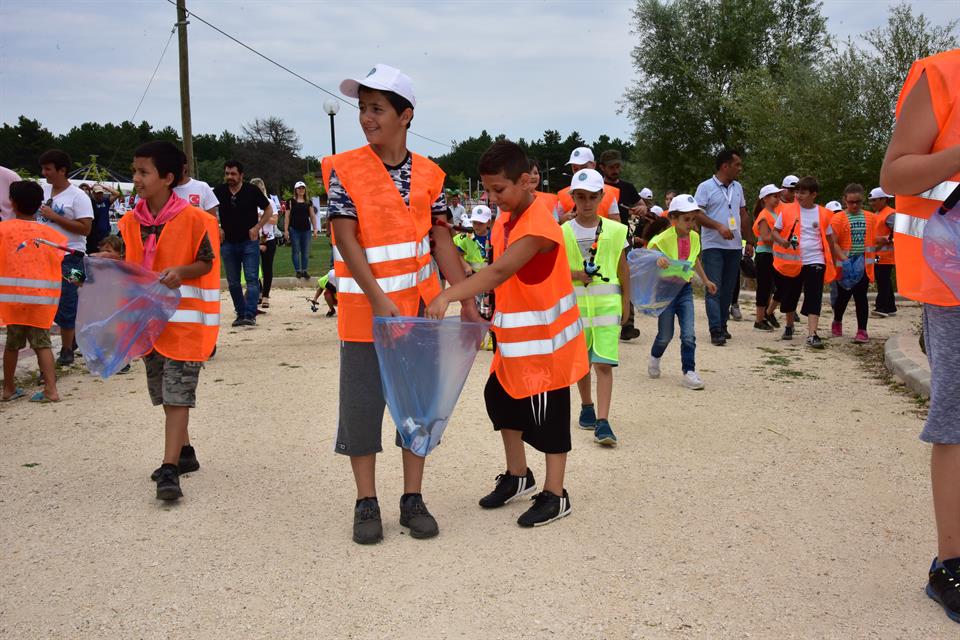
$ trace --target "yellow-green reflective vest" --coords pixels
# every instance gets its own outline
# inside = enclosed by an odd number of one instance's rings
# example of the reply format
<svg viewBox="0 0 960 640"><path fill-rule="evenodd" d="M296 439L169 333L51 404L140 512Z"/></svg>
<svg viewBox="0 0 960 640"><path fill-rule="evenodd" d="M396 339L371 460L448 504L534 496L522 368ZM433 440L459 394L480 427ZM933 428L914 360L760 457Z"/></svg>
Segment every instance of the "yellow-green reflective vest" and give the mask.
<svg viewBox="0 0 960 640"><path fill-rule="evenodd" d="M480 248L472 234L465 233L461 233L454 236L453 240L455 245L463 252L464 259L471 268L476 272L486 266L486 263L481 252Z"/></svg>
<svg viewBox="0 0 960 640"><path fill-rule="evenodd" d="M596 275L588 286L574 280L574 290L576 294L588 350L592 348L597 356L618 362L620 327L622 309L621 288L618 276L619 261L625 245L628 229L626 225L609 219L603 219L595 260L603 276L610 279L606 283ZM581 271L584 267L582 254L569 222L562 225L566 251L571 271Z"/></svg>
<svg viewBox="0 0 960 640"><path fill-rule="evenodd" d="M672 260L678 260L678 239L675 227L671 226L670 228L652 238L648 244L648 248L655 248ZM690 255L684 260L694 265L701 250L700 238L698 233L691 230L689 234L690 242ZM672 265L662 272L663 277L675 276L680 277L689 283L694 272L692 267L685 269L679 266Z"/></svg>

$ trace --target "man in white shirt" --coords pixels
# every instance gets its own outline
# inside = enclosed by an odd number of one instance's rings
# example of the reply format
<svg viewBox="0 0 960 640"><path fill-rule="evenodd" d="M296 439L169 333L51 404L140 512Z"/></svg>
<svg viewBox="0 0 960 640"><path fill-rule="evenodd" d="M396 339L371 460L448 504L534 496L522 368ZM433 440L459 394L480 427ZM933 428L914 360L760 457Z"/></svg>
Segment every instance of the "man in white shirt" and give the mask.
<svg viewBox="0 0 960 640"><path fill-rule="evenodd" d="M67 237L67 246L75 252L65 255L62 264L63 279L61 286L61 295L57 313L54 321L61 329L62 345L57 364L61 366L69 366L74 360L73 349L78 298L77 285L67 280L73 270L82 272L87 237L91 230L94 218L92 202L84 192L70 183L67 173L72 165L70 157L63 151L55 149L44 152L39 159L42 174L48 183L44 190L45 200L39 211L38 221L55 229Z"/></svg>
<svg viewBox="0 0 960 640"><path fill-rule="evenodd" d="M461 204L460 195L458 194L452 194L449 201L449 206L452 215L454 227L460 230L464 230L463 223L470 218L468 217L465 207Z"/></svg>
<svg viewBox="0 0 960 640"><path fill-rule="evenodd" d="M219 201L208 183L190 177L188 170L186 156L181 152L183 164L183 169L181 181L173 190L176 195L185 200L191 205L203 209L215 217L218 216Z"/></svg>
<svg viewBox="0 0 960 640"><path fill-rule="evenodd" d="M0 166L0 221L11 219L15 216L9 197L9 187L14 182L22 180L17 173L10 169Z"/></svg>

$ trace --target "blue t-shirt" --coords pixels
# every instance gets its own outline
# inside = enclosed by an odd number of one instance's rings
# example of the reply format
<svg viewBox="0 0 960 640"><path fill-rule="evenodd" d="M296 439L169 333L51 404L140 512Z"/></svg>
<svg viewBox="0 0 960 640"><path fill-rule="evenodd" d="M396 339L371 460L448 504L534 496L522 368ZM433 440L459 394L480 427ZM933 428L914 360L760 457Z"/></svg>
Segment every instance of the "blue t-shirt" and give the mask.
<svg viewBox="0 0 960 640"><path fill-rule="evenodd" d="M92 204L94 214L93 231L102 236L109 235L110 231L110 223L109 214L111 207L111 203L109 197L105 197L99 203L93 199Z"/></svg>

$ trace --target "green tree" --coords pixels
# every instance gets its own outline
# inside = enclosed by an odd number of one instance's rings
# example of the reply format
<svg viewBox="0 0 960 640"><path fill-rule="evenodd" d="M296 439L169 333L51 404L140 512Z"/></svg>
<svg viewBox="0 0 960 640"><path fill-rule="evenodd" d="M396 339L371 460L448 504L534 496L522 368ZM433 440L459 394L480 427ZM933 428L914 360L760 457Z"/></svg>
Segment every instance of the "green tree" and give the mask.
<svg viewBox="0 0 960 640"><path fill-rule="evenodd" d="M16 125L3 124L0 128L0 157L3 165L15 170L23 170L29 173L38 173L38 158L45 151L57 147L57 139L51 132L42 126L40 122L21 115L18 120Z"/></svg>

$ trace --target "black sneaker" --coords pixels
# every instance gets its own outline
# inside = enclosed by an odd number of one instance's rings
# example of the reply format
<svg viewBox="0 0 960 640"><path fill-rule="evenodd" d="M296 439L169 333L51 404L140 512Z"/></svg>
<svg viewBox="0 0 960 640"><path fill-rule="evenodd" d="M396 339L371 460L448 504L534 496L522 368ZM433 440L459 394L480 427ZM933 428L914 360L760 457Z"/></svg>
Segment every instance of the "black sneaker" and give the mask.
<svg viewBox="0 0 960 640"><path fill-rule="evenodd" d="M717 333L711 335L711 344L715 346L726 346L726 340L722 334Z"/></svg>
<svg viewBox="0 0 960 640"><path fill-rule="evenodd" d="M200 466L196 456L195 449L189 445L185 445L181 450L179 456L178 465L179 473L183 474L199 470ZM159 478L162 467L158 467L151 475L151 480L156 482Z"/></svg>
<svg viewBox="0 0 960 640"><path fill-rule="evenodd" d="M405 499L401 497L400 508L400 525L409 528L411 538L426 539L438 536L439 530L436 520L429 512L420 494L408 494Z"/></svg>
<svg viewBox="0 0 960 640"><path fill-rule="evenodd" d="M62 367L69 366L73 364L75 360L75 353L71 350L61 350L61 351L56 361L57 365Z"/></svg>
<svg viewBox="0 0 960 640"><path fill-rule="evenodd" d="M823 343L821 339L817 334L813 334L806 339L806 345L811 348L816 349L824 349Z"/></svg>
<svg viewBox="0 0 960 640"><path fill-rule="evenodd" d="M156 484L156 498L160 500L169 501L174 501L180 498L183 494L180 487L178 470L175 465L165 464L160 468Z"/></svg>
<svg viewBox="0 0 960 640"><path fill-rule="evenodd" d="M766 320L759 322L755 322L753 326L755 330L769 332L774 330L774 327Z"/></svg>
<svg viewBox="0 0 960 640"><path fill-rule="evenodd" d="M231 327L238 327L243 326L244 319L243 318L238 316L232 323Z"/></svg>
<svg viewBox="0 0 960 640"><path fill-rule="evenodd" d="M726 340L731 340L732 336L727 329L723 329L722 334L723 338Z"/></svg>
<svg viewBox="0 0 960 640"><path fill-rule="evenodd" d="M765 319L769 325L776 329L781 326L775 314L768 314Z"/></svg>
<svg viewBox="0 0 960 640"><path fill-rule="evenodd" d="M564 488L562 497L557 496L548 491L543 491L533 497L534 505L518 518L517 523L522 527L534 527L544 525L569 515L571 511L571 507L567 491Z"/></svg>
<svg viewBox="0 0 960 640"><path fill-rule="evenodd" d="M238 324L234 326L256 326L256 322L254 318L242 318Z"/></svg>
<svg viewBox="0 0 960 640"><path fill-rule="evenodd" d="M794 325L787 325L784 329L784 331L782 336L782 340L787 341L792 340L794 336Z"/></svg>
<svg viewBox="0 0 960 640"><path fill-rule="evenodd" d="M384 538L378 501L374 498L364 498L356 503L353 530L353 542L360 544L373 544L379 542Z"/></svg>
<svg viewBox="0 0 960 640"><path fill-rule="evenodd" d="M532 471L528 468L525 476L514 476L507 471L497 476L494 490L478 502L480 506L487 509L498 508L516 499L536 491L536 483Z"/></svg>
<svg viewBox="0 0 960 640"><path fill-rule="evenodd" d="M947 616L955 622L960 623L960 578L942 566L937 567L937 561L935 558L928 575L929 580L925 590L929 597L942 606Z"/></svg>

